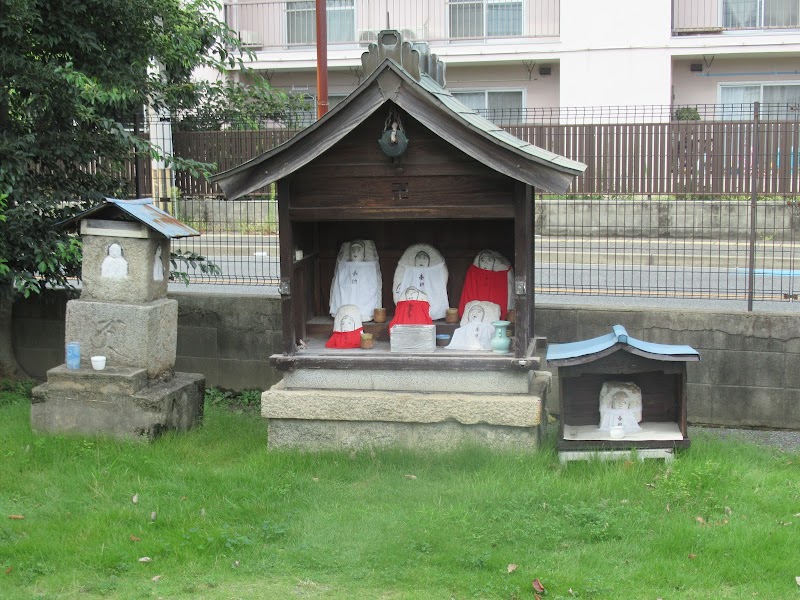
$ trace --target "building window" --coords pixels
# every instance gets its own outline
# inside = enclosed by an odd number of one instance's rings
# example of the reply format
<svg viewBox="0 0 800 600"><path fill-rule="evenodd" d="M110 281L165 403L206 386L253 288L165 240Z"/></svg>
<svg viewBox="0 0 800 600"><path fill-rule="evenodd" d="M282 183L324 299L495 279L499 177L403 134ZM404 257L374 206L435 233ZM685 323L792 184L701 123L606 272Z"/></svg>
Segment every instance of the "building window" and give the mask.
<svg viewBox="0 0 800 600"><path fill-rule="evenodd" d="M316 13L314 0L294 1L287 2L287 42L291 45L312 45L316 43ZM327 37L329 43L344 42L355 42L355 15L354 0L327 0Z"/></svg>
<svg viewBox="0 0 800 600"><path fill-rule="evenodd" d="M800 107L800 83L765 83L763 84L720 85L720 102L723 106L723 120L749 120L753 119L752 103L757 101L766 105L762 110L762 120L797 120Z"/></svg>
<svg viewBox="0 0 800 600"><path fill-rule="evenodd" d="M505 37L522 35L522 21L523 9L522 0L449 0L449 13L450 35L451 39L464 38Z"/></svg>
<svg viewBox="0 0 800 600"><path fill-rule="evenodd" d="M724 27L728 29L784 28L794 28L800 26L800 2L796 0L723 0L723 9Z"/></svg>
<svg viewBox="0 0 800 600"><path fill-rule="evenodd" d="M500 91L490 90L482 91L451 91L452 95L460 102L498 125L515 124L521 122L524 113L523 104L523 92L519 90L506 90Z"/></svg>

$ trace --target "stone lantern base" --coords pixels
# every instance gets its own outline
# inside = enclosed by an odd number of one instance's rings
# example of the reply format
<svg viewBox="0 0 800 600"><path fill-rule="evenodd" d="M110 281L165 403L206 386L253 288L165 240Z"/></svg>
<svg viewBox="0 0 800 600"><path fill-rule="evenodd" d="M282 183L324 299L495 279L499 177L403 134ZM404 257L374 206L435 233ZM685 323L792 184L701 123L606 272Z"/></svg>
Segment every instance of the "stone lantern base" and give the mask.
<svg viewBox="0 0 800 600"><path fill-rule="evenodd" d="M187 431L201 421L203 415L205 380L204 375L189 373L176 373L168 377L148 379L147 369L134 367L110 367L98 372L84 366L76 370L70 370L63 365L47 371L47 383L34 388L31 413L32 429L53 433L100 434L123 438L151 440L167 430Z"/></svg>

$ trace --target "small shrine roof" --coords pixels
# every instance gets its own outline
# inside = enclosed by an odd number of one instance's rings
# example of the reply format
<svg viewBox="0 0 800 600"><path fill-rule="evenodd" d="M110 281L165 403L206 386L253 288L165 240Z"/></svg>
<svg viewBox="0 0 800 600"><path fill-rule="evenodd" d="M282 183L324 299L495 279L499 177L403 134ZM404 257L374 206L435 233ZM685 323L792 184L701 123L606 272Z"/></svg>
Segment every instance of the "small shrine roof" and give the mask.
<svg viewBox="0 0 800 600"><path fill-rule="evenodd" d="M556 344L549 344L546 356L547 366L566 366L591 362L620 350L655 360L692 362L700 360L699 352L687 345L675 345L659 344L640 340L629 335L622 325L614 325L611 333L594 338L570 343Z"/></svg>
<svg viewBox="0 0 800 600"><path fill-rule="evenodd" d="M156 206L152 198L144 198L129 200L110 198L105 198L103 202L61 223L62 226L70 226L90 217L115 219L121 216L128 217L143 224L170 239L187 237L200 236L199 232L178 220L168 213Z"/></svg>
<svg viewBox="0 0 800 600"><path fill-rule="evenodd" d="M393 103L441 138L497 172L524 183L555 193L564 193L574 178L586 169L586 165L538 147L512 135L457 100L444 86L444 65L433 55L421 55L395 31L381 32L397 42L392 52L370 45L370 50L362 56L362 62L370 75L340 103L321 118L286 142L232 169L213 176L210 180L219 184L228 199L235 199L289 175L325 152L387 103Z"/></svg>

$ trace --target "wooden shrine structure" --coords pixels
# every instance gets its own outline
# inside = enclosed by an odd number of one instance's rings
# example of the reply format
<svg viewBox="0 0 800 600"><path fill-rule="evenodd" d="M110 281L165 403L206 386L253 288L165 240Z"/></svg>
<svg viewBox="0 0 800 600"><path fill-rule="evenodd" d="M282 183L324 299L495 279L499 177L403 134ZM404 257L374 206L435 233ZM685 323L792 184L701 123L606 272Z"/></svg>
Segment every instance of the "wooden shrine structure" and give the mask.
<svg viewBox="0 0 800 600"><path fill-rule="evenodd" d="M356 379L375 372L418 371L451 373L455 371L490 374L510 371L526 378L540 365L534 354L533 271L534 188L562 194L586 166L519 140L460 103L444 87L445 65L427 53L427 45L405 43L397 31L383 31L362 58L366 78L343 102L288 142L214 178L229 199L235 199L277 183L283 328L283 351L271 359L287 375L286 386L303 370L316 370L330 376L326 389L340 389L342 371ZM444 255L449 272L448 293L452 305L457 305L467 269L481 249L494 249L510 259L515 273L513 304L517 315L511 355L437 350L425 355L400 355L389 352L387 323L365 323L364 331L373 333L377 342L372 350L330 351L323 347L334 326L327 307L338 250L344 242L355 239L374 240L384 280L383 303L391 319L394 308L390 279L404 250L414 243L432 244ZM383 153L378 143L390 120L398 122L407 145L397 157ZM457 326L435 321L437 333L450 333ZM437 386L419 391L436 392Z"/></svg>

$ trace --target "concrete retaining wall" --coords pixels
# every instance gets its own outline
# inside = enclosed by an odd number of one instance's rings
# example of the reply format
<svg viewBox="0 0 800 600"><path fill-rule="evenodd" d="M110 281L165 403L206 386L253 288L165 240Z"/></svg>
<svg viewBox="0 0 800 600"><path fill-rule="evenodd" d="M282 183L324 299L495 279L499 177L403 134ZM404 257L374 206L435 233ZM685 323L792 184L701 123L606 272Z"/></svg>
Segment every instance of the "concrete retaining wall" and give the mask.
<svg viewBox="0 0 800 600"><path fill-rule="evenodd" d="M653 238L746 240L750 235L750 207L748 201L656 200L568 200L569 210L564 210L565 200L537 199L535 207L535 231L536 235L580 237L589 236L634 238L638 237ZM756 232L758 239L769 239L773 241L795 241L800 234L800 207L781 201L771 201L760 199L758 203Z"/></svg>
<svg viewBox="0 0 800 600"><path fill-rule="evenodd" d="M800 429L800 317L794 314L667 310L640 308L588 308L580 306L550 306L538 304L536 310L536 333L555 343L589 338L607 333L614 324L623 324L633 336L650 341L691 345L700 351L702 360L688 365L689 420L693 423L706 424ZM268 389L281 378L269 364L268 358L280 348L280 308L277 298L215 294L176 293L169 296L179 301L177 371L205 373L208 385L232 389ZM61 294L44 301L37 298L17 302L14 311L14 330L18 361L32 376L43 378L47 369L64 362L64 298ZM549 410L557 412L557 386L549 395Z"/></svg>

